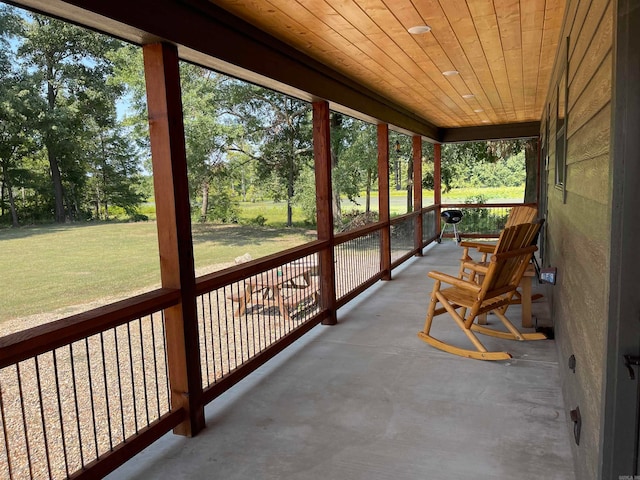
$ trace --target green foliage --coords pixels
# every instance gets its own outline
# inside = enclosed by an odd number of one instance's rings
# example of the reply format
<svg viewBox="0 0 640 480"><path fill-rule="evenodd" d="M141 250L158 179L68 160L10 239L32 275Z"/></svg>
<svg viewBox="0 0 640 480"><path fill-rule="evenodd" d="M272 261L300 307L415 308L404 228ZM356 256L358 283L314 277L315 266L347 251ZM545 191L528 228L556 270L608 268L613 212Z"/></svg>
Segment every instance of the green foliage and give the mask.
<svg viewBox="0 0 640 480"><path fill-rule="evenodd" d="M512 187L524 185L526 176L526 168L524 160L524 144L520 141L495 141L493 142L475 142L456 144L447 144L442 146L441 163L442 187L445 193L454 188L481 187ZM433 188L433 165L429 163L423 171L423 188Z"/></svg>
<svg viewBox="0 0 640 480"><path fill-rule="evenodd" d="M301 172L296 183L295 190L294 202L302 210L305 220L311 224L315 224L316 220L316 194L315 175L314 171L310 169L307 169Z"/></svg>
<svg viewBox="0 0 640 480"><path fill-rule="evenodd" d="M261 227L265 225L267 221L266 217L262 216L264 215L259 214L254 218L247 220L249 221L243 222L248 225L261 226Z"/></svg>
<svg viewBox="0 0 640 480"><path fill-rule="evenodd" d="M493 213L490 208L479 207L475 208L465 208L461 228L467 233L483 233L490 234L498 233L504 225L508 214ZM489 201L488 197L482 194L477 194L470 197L466 198L464 203L471 204L485 204Z"/></svg>
<svg viewBox="0 0 640 480"><path fill-rule="evenodd" d="M132 215L143 197L140 191L139 154L123 126L119 125L116 114L116 103L125 90L122 84L112 80L114 75L114 64L109 57L124 45L119 41L82 28L37 14L21 12L12 7L2 6L0 10L0 44L5 47L0 55L0 69L3 73L0 85L0 108L3 120L0 130L0 177L6 197L0 199L2 214L8 202L13 223L55 220L59 221L109 217L108 206L119 206Z"/></svg>
<svg viewBox="0 0 640 480"><path fill-rule="evenodd" d="M207 221L226 223L239 223L239 203L234 197L233 191L228 187L220 186L219 188L215 188L210 196L208 213L206 218L200 217L200 222Z"/></svg>

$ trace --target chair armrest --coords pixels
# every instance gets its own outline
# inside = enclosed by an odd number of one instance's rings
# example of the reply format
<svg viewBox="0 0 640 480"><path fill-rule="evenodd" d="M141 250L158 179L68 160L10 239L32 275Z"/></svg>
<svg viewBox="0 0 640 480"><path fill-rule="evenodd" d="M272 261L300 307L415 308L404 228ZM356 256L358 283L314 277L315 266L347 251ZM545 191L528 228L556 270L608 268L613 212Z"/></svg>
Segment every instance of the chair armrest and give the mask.
<svg viewBox="0 0 640 480"><path fill-rule="evenodd" d="M531 255L538 250L537 246L530 246L516 250L509 251L495 254L491 256L491 260L494 261L505 259L527 254Z"/></svg>
<svg viewBox="0 0 640 480"><path fill-rule="evenodd" d="M479 252L486 253L491 253L495 252L496 244L485 244L477 247L476 247Z"/></svg>
<svg viewBox="0 0 640 480"><path fill-rule="evenodd" d="M480 286L472 282L467 281L441 272L433 271L428 272L428 276L434 279L472 292L477 293L481 290Z"/></svg>
<svg viewBox="0 0 640 480"><path fill-rule="evenodd" d="M488 270L488 266L486 263L472 262L464 262L462 266L466 269L472 270L479 273L485 274Z"/></svg>
<svg viewBox="0 0 640 480"><path fill-rule="evenodd" d="M463 241L458 245L465 248L474 248L482 252L491 253L495 250L496 243L477 242L469 241Z"/></svg>

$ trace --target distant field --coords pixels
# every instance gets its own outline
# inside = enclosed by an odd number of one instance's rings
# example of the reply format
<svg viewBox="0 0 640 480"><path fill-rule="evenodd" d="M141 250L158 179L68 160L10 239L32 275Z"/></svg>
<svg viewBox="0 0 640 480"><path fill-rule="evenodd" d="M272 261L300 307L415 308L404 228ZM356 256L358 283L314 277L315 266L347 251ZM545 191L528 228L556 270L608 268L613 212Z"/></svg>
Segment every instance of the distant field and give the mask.
<svg viewBox="0 0 640 480"><path fill-rule="evenodd" d="M54 225L0 230L0 276L3 280L0 292L0 323L26 316L56 311L52 317L58 318L67 314L73 306L87 304L102 299L104 303L155 288L160 282L156 226L155 222L113 223ZM305 231L300 229L274 229L232 225L217 226L195 224L193 228L195 264L198 271L207 272L234 261L235 257L247 253L257 258L301 244L316 238L307 236Z"/></svg>
<svg viewBox="0 0 640 480"><path fill-rule="evenodd" d="M521 202L524 197L524 186L520 187L472 188L454 189L442 195L442 201L446 203L463 203L467 200L479 195L484 195L486 203L517 202ZM399 215L407 213L406 202L407 193L406 190L392 190L390 193L390 211L392 215ZM356 209L364 211L365 199L364 195L356 199L357 204L345 199L342 200L342 210ZM428 206L434 203L433 190L423 190L423 205ZM371 209L378 212L378 197L377 192L373 192L371 196Z"/></svg>

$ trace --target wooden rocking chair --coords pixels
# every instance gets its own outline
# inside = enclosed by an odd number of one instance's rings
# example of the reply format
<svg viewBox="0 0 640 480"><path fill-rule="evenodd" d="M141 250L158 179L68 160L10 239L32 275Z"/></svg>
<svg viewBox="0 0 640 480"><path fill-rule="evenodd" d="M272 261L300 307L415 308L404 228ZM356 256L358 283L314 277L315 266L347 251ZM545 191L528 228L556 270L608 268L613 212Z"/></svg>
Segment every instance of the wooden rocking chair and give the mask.
<svg viewBox="0 0 640 480"><path fill-rule="evenodd" d="M496 242L483 242L463 241L459 243L463 249L463 253L460 261L459 278L463 278L472 280L475 273L464 266L465 263L473 261L473 259L470 255L470 250L477 250L481 255L479 262L486 262L488 253L494 253L496 246ZM505 229L517 225L533 222L537 215L537 208L532 206L524 205L512 207L505 225Z"/></svg>
<svg viewBox="0 0 640 480"><path fill-rule="evenodd" d="M494 253L486 266L478 265L474 267L482 279L481 283L455 277L439 272L429 272L429 276L435 280L424 328L418 335L425 342L443 351L470 358L485 360L502 360L511 358L510 354L504 351L487 351L474 332L501 338L521 341L546 339L546 335L539 333L521 333L508 319L504 314L515 292L533 253L538 248L529 244L539 229L539 224L528 223L507 228L502 232ZM462 330L474 346L475 350L461 348L436 339L430 334L433 317L447 312ZM508 331L498 331L475 323L478 316L492 310L504 325ZM442 288L442 283L452 285L447 288ZM442 304L441 308L436 309L437 303Z"/></svg>

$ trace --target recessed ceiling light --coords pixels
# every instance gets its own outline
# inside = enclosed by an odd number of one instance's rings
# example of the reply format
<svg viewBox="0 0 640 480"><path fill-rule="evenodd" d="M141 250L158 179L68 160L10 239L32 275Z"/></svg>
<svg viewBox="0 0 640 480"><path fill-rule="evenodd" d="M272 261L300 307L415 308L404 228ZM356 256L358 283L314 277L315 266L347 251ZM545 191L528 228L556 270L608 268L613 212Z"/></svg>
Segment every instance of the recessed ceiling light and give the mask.
<svg viewBox="0 0 640 480"><path fill-rule="evenodd" d="M474 112L477 113L483 112L483 109L475 109Z"/></svg>
<svg viewBox="0 0 640 480"><path fill-rule="evenodd" d="M409 27L408 31L410 34L417 35L427 33L431 31L431 27L427 25L421 25L417 26Z"/></svg>
<svg viewBox="0 0 640 480"><path fill-rule="evenodd" d="M484 119L483 121L482 119L482 123L489 123L489 120Z"/></svg>
<svg viewBox="0 0 640 480"><path fill-rule="evenodd" d="M446 71L443 71L442 74L446 76L452 76L457 75L460 73L456 70L450 70Z"/></svg>
<svg viewBox="0 0 640 480"><path fill-rule="evenodd" d="M462 98L469 99L474 98L476 96L473 94L466 94L461 96L464 97Z"/></svg>

